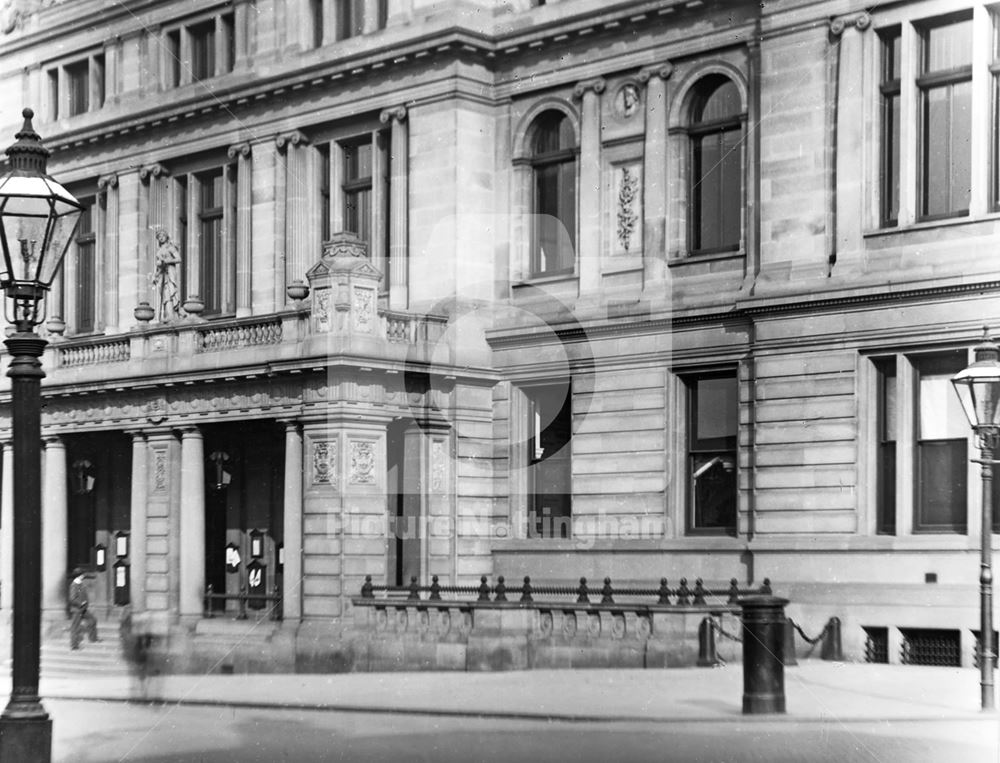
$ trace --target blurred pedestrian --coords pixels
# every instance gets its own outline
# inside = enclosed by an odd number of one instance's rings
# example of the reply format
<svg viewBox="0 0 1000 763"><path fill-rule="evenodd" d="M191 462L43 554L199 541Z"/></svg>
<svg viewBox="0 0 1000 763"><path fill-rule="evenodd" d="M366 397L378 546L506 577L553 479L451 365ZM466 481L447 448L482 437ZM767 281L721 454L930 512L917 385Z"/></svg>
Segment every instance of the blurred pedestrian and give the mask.
<svg viewBox="0 0 1000 763"><path fill-rule="evenodd" d="M82 628L86 628L89 641L96 642L100 640L97 635L97 623L95 617L88 611L89 597L86 583L86 579L93 576L87 573L82 569L78 567L73 570L73 578L70 584L68 598L69 606L72 617L70 629L70 645L72 650L79 650L82 639Z"/></svg>

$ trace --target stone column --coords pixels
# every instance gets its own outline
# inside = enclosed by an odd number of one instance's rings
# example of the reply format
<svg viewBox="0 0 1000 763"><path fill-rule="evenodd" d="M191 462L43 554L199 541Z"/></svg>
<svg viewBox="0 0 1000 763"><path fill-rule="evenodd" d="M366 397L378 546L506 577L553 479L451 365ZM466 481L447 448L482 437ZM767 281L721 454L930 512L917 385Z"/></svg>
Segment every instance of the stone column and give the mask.
<svg viewBox="0 0 1000 763"><path fill-rule="evenodd" d="M2 445L2 469L0 489L0 610L5 618L9 615L13 601L13 550L14 546L13 525L13 449L11 441L4 441ZM6 632L2 638L9 638L10 634Z"/></svg>
<svg viewBox="0 0 1000 763"><path fill-rule="evenodd" d="M600 126L601 95L607 85L602 77L578 83L574 90L574 97L582 100L581 115L579 169L578 230L576 235L577 263L576 271L579 278L580 293L596 291L600 284L600 248L601 236L600 213L600 179L601 175L600 152L601 145Z"/></svg>
<svg viewBox="0 0 1000 763"><path fill-rule="evenodd" d="M173 241L180 247L184 244L179 240L176 225L177 215L171 215L173 205L170 196L171 185L169 170L159 163L143 167L139 170L140 190L139 198L138 241L137 284L137 302L148 301L152 304L156 302L149 281L156 246L154 233L161 228L167 231Z"/></svg>
<svg viewBox="0 0 1000 763"><path fill-rule="evenodd" d="M200 617L203 611L203 599L205 587L205 520L204 447L202 433L195 425L182 429L181 452L181 475L179 561L179 615Z"/></svg>
<svg viewBox="0 0 1000 763"><path fill-rule="evenodd" d="M284 556L282 594L282 605L284 622L295 621L301 619L302 613L303 494L303 454L302 435L297 421L285 421L285 461L283 511L283 534Z"/></svg>
<svg viewBox="0 0 1000 763"><path fill-rule="evenodd" d="M864 250L862 231L864 216L864 172L863 161L865 142L865 92L863 87L865 62L863 34L870 26L871 20L866 12L848 18L838 17L831 22L831 44L834 49L833 54L839 56L837 74L835 173L835 228L834 251L838 264L843 264L844 256L857 255Z"/></svg>
<svg viewBox="0 0 1000 763"><path fill-rule="evenodd" d="M380 115L380 121L384 124L389 123L391 128L390 149L390 200L388 281L389 285L389 305L392 309L405 310L408 306L408 139L407 110L402 106L384 110Z"/></svg>
<svg viewBox="0 0 1000 763"><path fill-rule="evenodd" d="M103 299L105 333L117 333L119 313L119 223L118 180L117 175L111 174L98 179L98 188L104 194L105 210L103 229L103 271L99 286L97 298L100 305Z"/></svg>
<svg viewBox="0 0 1000 763"><path fill-rule="evenodd" d="M275 309L281 309L286 303L287 298L286 291L286 226L288 191L287 180L289 159L287 149L288 144L287 136L275 136L275 170L273 182L274 225L273 230L273 296Z"/></svg>
<svg viewBox="0 0 1000 763"><path fill-rule="evenodd" d="M658 266L643 283L656 283L667 277L665 230L667 195L666 157L667 153L667 81L673 73L673 64L666 62L655 66L642 69L638 76L639 82L646 84L646 126L644 150L645 160L643 169L644 183L643 197L644 217L644 235L643 250L648 261L656 261Z"/></svg>
<svg viewBox="0 0 1000 763"><path fill-rule="evenodd" d="M146 550L147 528L148 470L148 457L146 437L142 431L131 432L132 440L132 463L130 505L129 561L130 567L130 601L133 611L144 611L146 604Z"/></svg>
<svg viewBox="0 0 1000 763"><path fill-rule="evenodd" d="M310 174L308 164L309 141L305 135L297 130L278 137L276 141L279 149L286 148L286 200L285 225L286 235L285 252L286 264L284 279L280 285L282 295L277 304L282 305L289 301L284 289L294 280L305 280L305 272L313 263L317 253L310 251L310 201L315 191L309 184Z"/></svg>
<svg viewBox="0 0 1000 763"><path fill-rule="evenodd" d="M43 481L42 520L43 539L42 558L42 604L44 612L54 617L65 611L68 579L66 566L67 556L67 469L65 444L58 436L45 437ZM89 546L94 540L89 539Z"/></svg>
<svg viewBox="0 0 1000 763"><path fill-rule="evenodd" d="M237 158L236 199L236 317L250 316L252 312L252 253L251 248L252 226L252 183L251 146L247 141L230 147L228 151L229 158Z"/></svg>

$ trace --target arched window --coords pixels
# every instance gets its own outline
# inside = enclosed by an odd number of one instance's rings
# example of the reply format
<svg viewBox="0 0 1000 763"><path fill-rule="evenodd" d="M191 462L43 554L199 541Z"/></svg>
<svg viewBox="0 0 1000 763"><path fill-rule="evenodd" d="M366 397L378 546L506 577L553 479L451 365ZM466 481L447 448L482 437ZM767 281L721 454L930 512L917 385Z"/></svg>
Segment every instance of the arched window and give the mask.
<svg viewBox="0 0 1000 763"><path fill-rule="evenodd" d="M692 253L704 253L737 250L741 241L743 116L739 91L733 81L722 75L709 75L695 85L688 131L691 149L690 200L691 208L689 248Z"/></svg>
<svg viewBox="0 0 1000 763"><path fill-rule="evenodd" d="M536 119L530 137L530 161L532 172L532 217L531 275L550 275L573 272L575 261L575 246L577 191L577 166L575 137L571 121L563 112L552 110L543 113Z"/></svg>

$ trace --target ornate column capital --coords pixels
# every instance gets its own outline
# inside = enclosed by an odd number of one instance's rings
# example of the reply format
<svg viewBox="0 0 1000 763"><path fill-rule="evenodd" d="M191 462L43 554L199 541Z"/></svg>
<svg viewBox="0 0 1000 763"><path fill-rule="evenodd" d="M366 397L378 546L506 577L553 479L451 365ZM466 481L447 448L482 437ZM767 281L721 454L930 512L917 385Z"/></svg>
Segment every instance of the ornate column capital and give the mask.
<svg viewBox="0 0 1000 763"><path fill-rule="evenodd" d="M637 76L638 81L643 84L648 83L650 79L657 77L663 80L667 80L671 77L674 70L674 66L671 62L667 61L662 63L642 68L639 72Z"/></svg>
<svg viewBox="0 0 1000 763"><path fill-rule="evenodd" d="M102 192L107 190L109 188L114 188L118 186L118 177L117 173L111 173L99 177L97 182L98 188Z"/></svg>
<svg viewBox="0 0 1000 763"><path fill-rule="evenodd" d="M153 164L144 166L139 169L139 177L141 181L146 182L151 178L166 177L170 175L170 170L158 162Z"/></svg>
<svg viewBox="0 0 1000 763"><path fill-rule="evenodd" d="M849 25L853 25L858 31L863 31L870 27L871 23L871 17L867 12L863 12L843 15L832 18L829 24L831 35L835 38L839 37Z"/></svg>
<svg viewBox="0 0 1000 763"><path fill-rule="evenodd" d="M279 134L275 136L275 144L279 150L283 150L289 145L294 146L305 145L309 145L309 139L305 134L298 130Z"/></svg>
<svg viewBox="0 0 1000 763"><path fill-rule="evenodd" d="M231 159L239 156L245 159L249 157L251 153L251 145L249 141L235 144L229 147L227 151L227 155Z"/></svg>
<svg viewBox="0 0 1000 763"><path fill-rule="evenodd" d="M575 86L573 92L573 97L581 100L588 91L592 91L598 95L604 92L606 85L605 79L601 77L597 77L589 80L582 81Z"/></svg>
<svg viewBox="0 0 1000 763"><path fill-rule="evenodd" d="M405 106L398 106L396 107L388 108L381 111L379 119L382 124L390 123L390 119L395 122L401 122L407 119L407 110Z"/></svg>

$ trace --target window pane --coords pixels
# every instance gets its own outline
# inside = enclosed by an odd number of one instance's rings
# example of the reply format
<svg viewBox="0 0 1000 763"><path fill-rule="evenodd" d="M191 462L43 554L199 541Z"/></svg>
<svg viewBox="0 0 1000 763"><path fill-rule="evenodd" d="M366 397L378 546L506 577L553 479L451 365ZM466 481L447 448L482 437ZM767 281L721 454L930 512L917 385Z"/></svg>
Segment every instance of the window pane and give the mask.
<svg viewBox="0 0 1000 763"><path fill-rule="evenodd" d="M92 332L95 328L95 245L92 239L87 243L77 245L76 292L76 332Z"/></svg>
<svg viewBox="0 0 1000 763"><path fill-rule="evenodd" d="M714 447L710 444L735 438L737 433L737 421L738 395L736 378L732 376L717 378L707 378L698 380L695 387L694 442L704 447Z"/></svg>
<svg viewBox="0 0 1000 763"><path fill-rule="evenodd" d="M881 534L895 534L896 494L896 475L897 387L896 364L894 357L876 361L876 368L878 376L878 395L877 424L879 429L877 459L877 532Z"/></svg>
<svg viewBox="0 0 1000 763"><path fill-rule="evenodd" d="M537 156L573 148L575 144L575 137L573 133L572 125L566 115L557 111L550 111L541 115L536 121L535 134L533 142L533 154Z"/></svg>
<svg viewBox="0 0 1000 763"><path fill-rule="evenodd" d="M924 73L972 65L972 19L929 28L926 34Z"/></svg>
<svg viewBox="0 0 1000 763"><path fill-rule="evenodd" d="M691 465L693 478L694 510L693 524L695 529L725 529L734 528L736 523L736 474L734 454L730 452L702 453L692 456Z"/></svg>
<svg viewBox="0 0 1000 763"><path fill-rule="evenodd" d="M950 143L949 149L950 163L948 177L950 190L949 207L951 211L968 210L971 196L971 117L972 81L958 82L951 86Z"/></svg>
<svg viewBox="0 0 1000 763"><path fill-rule="evenodd" d="M721 78L713 91L707 94L700 112L696 117L696 121L707 122L738 116L742 111L739 91L735 84L729 79Z"/></svg>
<svg viewBox="0 0 1000 763"><path fill-rule="evenodd" d="M895 94L883 97L883 172L881 194L882 192L882 216L884 222L894 222L898 219L899 199L900 139L900 96Z"/></svg>
<svg viewBox="0 0 1000 763"><path fill-rule="evenodd" d="M693 138L693 150L692 197L694 205L694 250L736 249L739 245L741 226L741 130L733 129Z"/></svg>
<svg viewBox="0 0 1000 763"><path fill-rule="evenodd" d="M571 509L571 457L572 416L571 393L568 385L560 384L526 389L529 405L529 419L527 423L530 433L528 452L528 461L530 481L529 512L529 533L534 537L569 537Z"/></svg>
<svg viewBox="0 0 1000 763"><path fill-rule="evenodd" d="M960 440L935 440L918 443L919 501L916 530L966 532L966 477L967 471L966 442L964 438Z"/></svg>
<svg viewBox="0 0 1000 763"><path fill-rule="evenodd" d="M89 94L89 67L87 61L66 68L66 75L68 90L68 112L69 116L81 114L88 110Z"/></svg>
<svg viewBox="0 0 1000 763"><path fill-rule="evenodd" d="M197 80L212 77L215 73L215 31L214 20L191 28L191 59L192 77Z"/></svg>
<svg viewBox="0 0 1000 763"><path fill-rule="evenodd" d="M371 213L371 190L360 190L345 193L345 218L344 222L346 230L355 233L362 241L370 241Z"/></svg>
<svg viewBox="0 0 1000 763"><path fill-rule="evenodd" d="M575 262L574 238L576 205L575 190L575 161L540 166L535 169L535 206L534 213L535 235L535 256L534 271L540 273L571 270Z"/></svg>
<svg viewBox="0 0 1000 763"><path fill-rule="evenodd" d="M956 354L950 359L919 360L917 364L921 373L919 385L919 409L918 440L934 440L956 438L967 438L969 431L968 423L958 398L950 381L952 376L964 367L964 354Z"/></svg>

